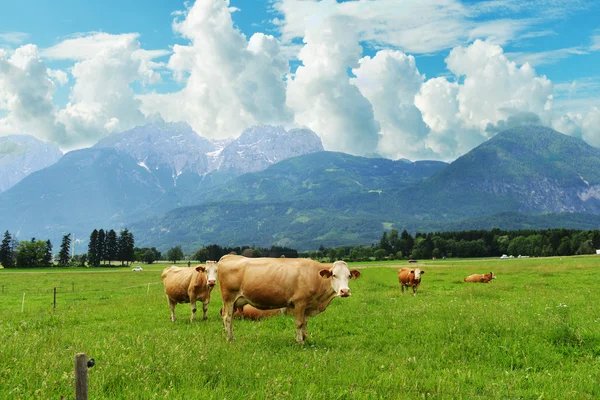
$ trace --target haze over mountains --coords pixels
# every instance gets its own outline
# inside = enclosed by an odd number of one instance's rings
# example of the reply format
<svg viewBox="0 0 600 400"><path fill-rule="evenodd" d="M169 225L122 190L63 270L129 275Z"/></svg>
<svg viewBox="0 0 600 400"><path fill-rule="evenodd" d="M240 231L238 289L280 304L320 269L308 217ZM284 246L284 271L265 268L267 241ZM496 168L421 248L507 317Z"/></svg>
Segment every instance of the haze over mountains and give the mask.
<svg viewBox="0 0 600 400"><path fill-rule="evenodd" d="M59 148L45 142L43 142L30 135L10 135L0 137L0 192L7 190L31 173L52 165L60 159L63 154Z"/></svg>
<svg viewBox="0 0 600 400"><path fill-rule="evenodd" d="M502 132L450 164L434 161L409 161L359 157L324 151L317 135L309 130L286 131L280 127L262 126L249 128L236 140L212 142L199 136L185 124L160 124L147 125L106 138L92 148L68 153L56 164L28 176L10 190L0 194L0 229L18 233L19 238L50 238L53 242L69 231L86 239L93 228L131 228L139 246L154 246L164 249L181 244L188 252L206 244L269 246L273 244L309 249L325 246L368 244L378 241L384 229L433 230L465 229L570 227L587 229L600 223L600 151L579 140L542 127L519 127Z"/></svg>

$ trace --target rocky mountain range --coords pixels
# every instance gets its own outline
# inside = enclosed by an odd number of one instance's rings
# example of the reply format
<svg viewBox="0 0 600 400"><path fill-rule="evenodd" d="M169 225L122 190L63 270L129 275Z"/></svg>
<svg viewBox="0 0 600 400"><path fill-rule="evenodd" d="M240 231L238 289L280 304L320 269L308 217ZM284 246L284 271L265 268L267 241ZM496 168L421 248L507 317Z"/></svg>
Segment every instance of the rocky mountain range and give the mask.
<svg viewBox="0 0 600 400"><path fill-rule="evenodd" d="M69 152L57 162L26 177L8 191L0 194L0 229L7 229L21 237L43 237L58 241L64 233L74 232L79 237L86 237L95 228L120 228L138 219L151 216L177 207L196 203L204 197L208 189L225 183L230 179L248 171L258 171L278 161L307 152L322 151L323 147L318 136L310 130L286 130L281 127L258 126L247 129L238 138L224 141L211 141L196 134L187 124L161 122L138 127L129 131L109 136L90 148ZM32 155L23 150L22 154Z"/></svg>
<svg viewBox="0 0 600 400"><path fill-rule="evenodd" d="M376 243L384 230L427 231L465 229L570 227L587 229L600 223L600 151L579 139L537 126L515 128L502 132L453 162L392 160L351 156L347 154L323 151L319 138L312 131L265 126L249 128L237 139L217 142L201 138L186 125L161 123L149 125L106 138L92 148L67 153L58 163L30 175L0 196L0 230L8 230L26 238L33 236L58 240L63 233L76 232L77 237L86 237L95 228L130 228L140 246L154 246L164 250L179 244L188 252L208 244L232 245L289 246L302 250L330 246Z"/></svg>
<svg viewBox="0 0 600 400"><path fill-rule="evenodd" d="M438 230L503 228L507 229L561 227L588 229L600 222L600 205L597 194L600 177L600 150L580 140L543 127L529 126L504 131L448 165L435 165L424 174L422 168L424 164L336 155L328 152L297 157L274 165L259 173L241 176L223 188L208 194L204 203L195 206L172 210L165 214L135 224L131 228L140 233L140 242L160 245L178 243L190 248L213 242L229 245L256 243L263 245L277 244L312 250L322 245L331 246L375 243L384 230L434 231ZM401 179L402 164L420 172L408 180ZM385 162L395 163L384 169Z"/></svg>

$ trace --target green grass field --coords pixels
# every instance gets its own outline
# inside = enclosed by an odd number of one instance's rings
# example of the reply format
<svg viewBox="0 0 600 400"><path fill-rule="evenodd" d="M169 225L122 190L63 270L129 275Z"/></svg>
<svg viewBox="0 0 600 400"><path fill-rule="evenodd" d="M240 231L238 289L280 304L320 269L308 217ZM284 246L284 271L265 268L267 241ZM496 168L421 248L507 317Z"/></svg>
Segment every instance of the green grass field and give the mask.
<svg viewBox="0 0 600 400"><path fill-rule="evenodd" d="M0 270L0 340L0 399L74 399L74 355L80 351L95 359L97 365L89 370L89 399L262 399L269 398L336 399L411 398L468 399L595 399L600 398L600 257L586 257L500 260L449 260L418 263L425 272L418 296L400 295L396 270L407 262L353 264L363 275L351 283L352 297L334 299L326 311L308 321L308 339L304 345L296 345L294 324L292 316L280 316L261 321L234 320L235 342L227 344L219 315L221 303L218 287L213 291L208 321L201 321L201 307L195 323L189 324L189 304L177 305L178 321L172 324L159 275L165 265L144 266L144 272L130 272L132 268L36 271ZM468 284L461 281L466 275L491 271L498 277L489 284ZM53 288L58 286L57 305L53 311Z"/></svg>

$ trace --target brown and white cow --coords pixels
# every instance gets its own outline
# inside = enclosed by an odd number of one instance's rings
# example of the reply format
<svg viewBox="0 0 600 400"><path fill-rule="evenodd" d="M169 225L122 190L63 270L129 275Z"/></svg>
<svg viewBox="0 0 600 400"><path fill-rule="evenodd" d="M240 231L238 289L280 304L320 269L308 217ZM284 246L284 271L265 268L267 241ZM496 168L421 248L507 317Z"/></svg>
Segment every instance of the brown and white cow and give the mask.
<svg viewBox="0 0 600 400"><path fill-rule="evenodd" d="M190 303L191 309L190 323L194 320L196 309L196 301L199 300L203 303L203 320L207 320L207 313L211 292L216 283L217 277L217 261L207 261L205 266L201 265L194 267L186 267L182 268L175 266L168 267L163 270L161 277L165 288L165 292L171 313L171 320L175 322L175 306L179 303Z"/></svg>
<svg viewBox="0 0 600 400"><path fill-rule="evenodd" d="M296 332L296 342L303 343L307 336L307 321L309 316L314 316L324 311L334 297L350 297L348 281L360 277L360 272L356 270L350 271L346 263L340 260L332 264L323 264L309 259L275 258L249 258L233 255L225 255L219 261L218 275L223 303L223 322L228 341L234 340L232 321L234 309L249 304L261 310L284 308L291 308L295 318Z"/></svg>
<svg viewBox="0 0 600 400"><path fill-rule="evenodd" d="M488 283L493 279L497 279L493 272L491 272L487 274L473 274L463 279L466 282Z"/></svg>
<svg viewBox="0 0 600 400"><path fill-rule="evenodd" d="M398 277L401 291L403 295L405 287L412 287L413 291L413 294L415 297L419 286L421 282L421 275L425 273L425 271L423 271L419 268L401 268L398 272Z"/></svg>
<svg viewBox="0 0 600 400"><path fill-rule="evenodd" d="M283 315L287 313L291 313L293 309L282 308L265 310L261 310L249 304L247 304L242 307L238 307L234 309L234 313L233 317L236 318L252 320L258 320L274 316Z"/></svg>

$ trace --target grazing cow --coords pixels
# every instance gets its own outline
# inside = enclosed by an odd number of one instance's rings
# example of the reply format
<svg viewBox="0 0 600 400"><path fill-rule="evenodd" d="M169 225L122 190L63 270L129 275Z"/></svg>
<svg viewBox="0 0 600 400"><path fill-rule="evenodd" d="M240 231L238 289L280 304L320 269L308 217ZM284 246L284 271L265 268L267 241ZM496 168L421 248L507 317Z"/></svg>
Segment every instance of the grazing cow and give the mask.
<svg viewBox="0 0 600 400"><path fill-rule="evenodd" d="M171 320L175 322L175 307L177 303L190 303L192 313L190 319L190 323L194 320L196 309L196 301L199 300L203 303L203 320L207 320L207 313L211 292L216 283L217 275L217 265L216 261L207 261L205 266L199 265L195 267L187 267L182 268L175 266L165 268L161 276L165 287L165 292L171 312Z"/></svg>
<svg viewBox="0 0 600 400"><path fill-rule="evenodd" d="M261 310L271 310L285 307L290 308L295 318L297 343L303 343L307 336L307 321L309 316L314 316L325 310L333 298L351 296L347 281L360 277L360 272L356 270L350 271L346 263L340 260L332 264L323 264L309 259L285 258L249 258L232 255L224 255L219 262L218 275L223 304L223 322L228 341L234 340L232 321L234 309L249 304Z"/></svg>
<svg viewBox="0 0 600 400"><path fill-rule="evenodd" d="M465 278L464 279L465 282L489 283L492 279L496 279L496 277L493 272L491 272L487 274L473 274Z"/></svg>
<svg viewBox="0 0 600 400"><path fill-rule="evenodd" d="M398 277L402 294L404 293L405 285L408 289L408 287L412 287L413 291L413 295L416 296L419 284L421 283L421 275L425 273L425 271L423 271L419 268L401 268L398 272Z"/></svg>

